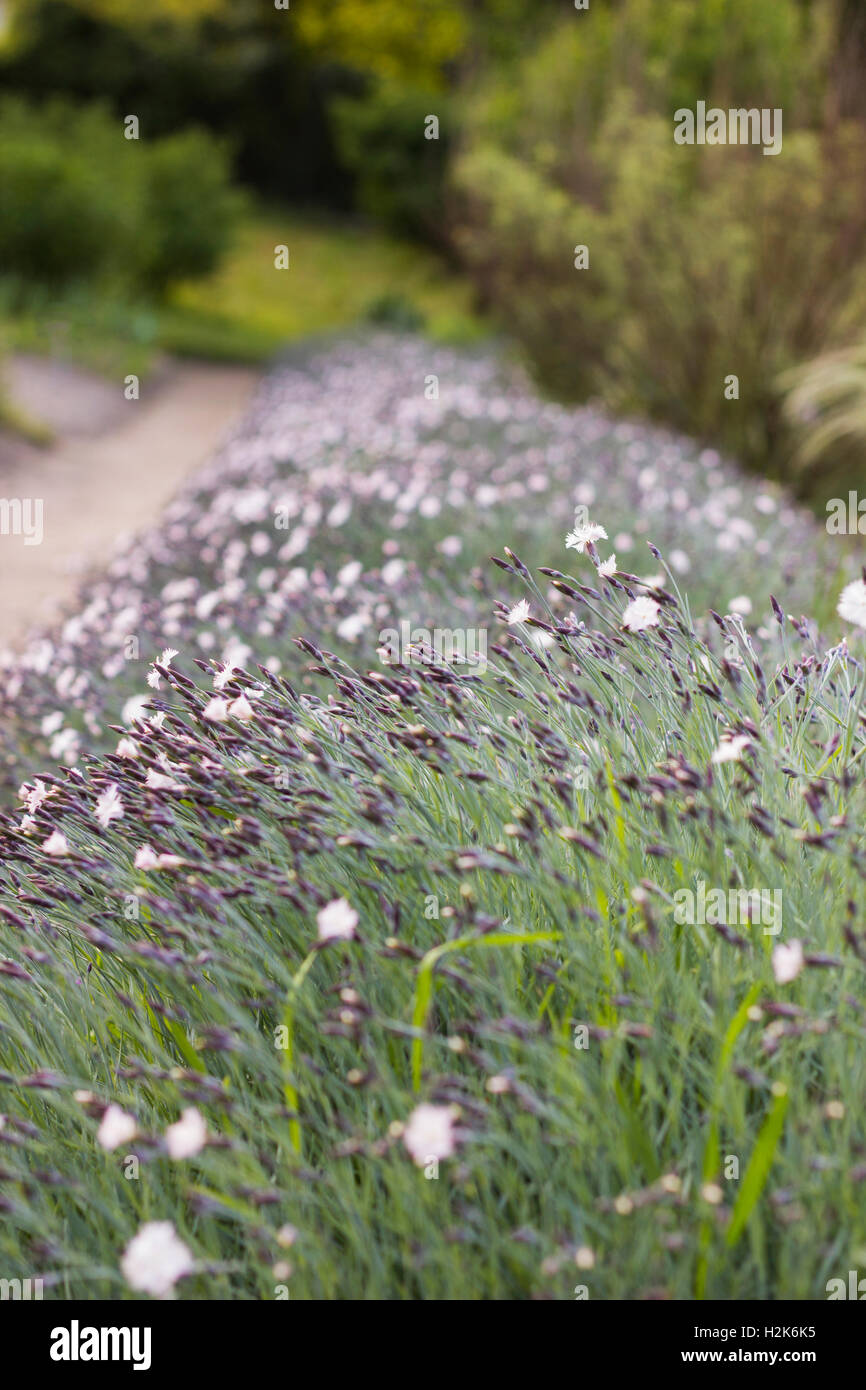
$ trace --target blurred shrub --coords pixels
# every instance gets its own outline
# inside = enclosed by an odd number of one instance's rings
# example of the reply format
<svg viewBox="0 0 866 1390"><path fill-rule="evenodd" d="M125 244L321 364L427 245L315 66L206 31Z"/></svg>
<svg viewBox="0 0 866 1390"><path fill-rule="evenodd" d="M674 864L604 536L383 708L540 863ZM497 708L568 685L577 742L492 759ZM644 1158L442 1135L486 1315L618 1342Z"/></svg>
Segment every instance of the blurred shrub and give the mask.
<svg viewBox="0 0 866 1390"><path fill-rule="evenodd" d="M224 148L202 131L192 130L161 140L146 149L143 164L143 228L137 248L139 273L146 284L161 290L172 281L198 278L212 271L226 247L244 201L231 185L228 159Z"/></svg>
<svg viewBox="0 0 866 1390"><path fill-rule="evenodd" d="M662 7L626 0L619 10L590 12L546 41L515 68L508 81L485 86L472 105L468 138L455 163L456 243L483 296L522 341L543 382L572 399L598 394L616 409L645 413L717 442L764 469L783 470L783 435L778 376L820 347L842 341L846 321L866 313L866 285L857 269L866 255L866 130L858 124L809 130L819 107L827 28L790 0L766 9L731 0L700 7L675 3ZM698 99L726 107L770 104L785 109L783 154L765 158L759 146L684 147L673 144L673 104L693 107ZM739 399L726 399L726 377L738 377ZM589 268L575 268L577 246L588 247Z"/></svg>
<svg viewBox="0 0 866 1390"><path fill-rule="evenodd" d="M3 272L50 284L96 273L106 255L106 244L113 241L118 218L112 211L112 199L125 199L106 185L102 165L110 150L106 120L97 112L72 113L64 104L50 104L38 115L22 103L9 99L0 106L0 262ZM116 126L112 133L115 147L119 137Z"/></svg>
<svg viewBox="0 0 866 1390"><path fill-rule="evenodd" d="M497 142L522 159L534 159L541 148L564 184L588 176L587 156L611 108L628 95L637 111L672 117L674 110L701 100L722 106L783 106L786 128L818 124L826 98L826 74L835 34L831 0L805 7L797 0L775 0L772 6L756 6L753 0L664 0L620 0L619 5L596 6L552 28L546 25L518 63L505 66L480 85L475 96L468 134Z"/></svg>
<svg viewBox="0 0 866 1390"><path fill-rule="evenodd" d="M385 84L375 86L361 98L342 97L333 101L332 110L337 147L344 164L355 175L359 208L400 234L418 235L435 241L442 222L443 187L450 144L445 97L414 88ZM425 138L425 123L430 115L439 119L438 138Z"/></svg>
<svg viewBox="0 0 866 1390"><path fill-rule="evenodd" d="M426 317L418 307L402 294L393 292L385 292L370 302L366 307L364 314L365 321L400 332L423 332L427 325Z"/></svg>
<svg viewBox="0 0 866 1390"><path fill-rule="evenodd" d="M3 274L25 291L28 285L54 286L99 279L150 291L161 290L173 280L207 274L229 241L238 204L230 184L226 153L202 132L188 132L160 141L126 141L121 122L99 107L74 108L57 101L38 110L16 99L7 99L0 104L0 262Z"/></svg>
<svg viewBox="0 0 866 1390"><path fill-rule="evenodd" d="M31 279L51 281L93 273L102 258L101 242L111 234L112 219L104 197L85 160L67 159L62 150L43 136L36 134L15 143L0 142L0 265Z"/></svg>

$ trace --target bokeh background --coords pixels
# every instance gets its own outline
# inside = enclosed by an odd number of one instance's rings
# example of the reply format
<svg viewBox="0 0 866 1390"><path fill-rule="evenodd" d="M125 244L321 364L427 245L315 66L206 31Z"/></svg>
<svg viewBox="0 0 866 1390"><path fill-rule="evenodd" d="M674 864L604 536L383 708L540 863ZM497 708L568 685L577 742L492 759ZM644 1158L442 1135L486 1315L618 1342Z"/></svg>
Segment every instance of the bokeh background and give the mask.
<svg viewBox="0 0 866 1390"><path fill-rule="evenodd" d="M658 419L727 450L752 469L783 480L818 502L861 477L866 418L866 6L862 0L608 0L579 12L568 0L295 0L289 10L261 0L7 0L0 8L0 324L4 349L62 357L108 375L152 372L170 355L259 365L290 341L362 322L383 323L461 342L496 332L518 347L547 391L568 400L600 399L618 413ZM782 108L784 152L772 159L755 147L681 148L672 139L673 111L703 99L710 105ZM6 389L5 425L39 442L50 428ZM291 274L274 274L274 246L290 247ZM722 382L732 372L740 379L740 400L726 400ZM590 247L590 269L574 269L576 244ZM140 139L123 138L128 115L139 119ZM439 139L426 138L435 114Z"/></svg>

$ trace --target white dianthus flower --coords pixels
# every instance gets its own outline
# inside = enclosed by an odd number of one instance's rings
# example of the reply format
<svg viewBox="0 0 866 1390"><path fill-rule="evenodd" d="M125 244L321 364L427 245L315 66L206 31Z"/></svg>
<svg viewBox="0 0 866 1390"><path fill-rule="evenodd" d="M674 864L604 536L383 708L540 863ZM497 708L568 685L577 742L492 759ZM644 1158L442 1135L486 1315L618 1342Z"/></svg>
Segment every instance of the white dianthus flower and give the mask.
<svg viewBox="0 0 866 1390"><path fill-rule="evenodd" d="M121 1270L129 1286L134 1290L163 1298L170 1296L175 1283L194 1269L193 1258L188 1248L178 1236L172 1222L168 1221L146 1222L129 1243L121 1259Z"/></svg>
<svg viewBox="0 0 866 1390"><path fill-rule="evenodd" d="M343 897L331 902L317 913L318 936L320 940L345 939L353 939L359 918L358 914Z"/></svg>
<svg viewBox="0 0 866 1390"><path fill-rule="evenodd" d="M837 612L843 619L860 627L866 628L866 583L862 578L847 585L843 590L840 596L837 608Z"/></svg>
<svg viewBox="0 0 866 1390"><path fill-rule="evenodd" d="M423 1166L430 1161L448 1158L456 1151L455 1129L455 1107L421 1103L412 1111L403 1134L403 1142L414 1162L419 1166Z"/></svg>
<svg viewBox="0 0 866 1390"><path fill-rule="evenodd" d="M623 627L632 632L638 632L658 624L658 616L660 612L660 605L654 600L645 595L635 599L628 604L623 615Z"/></svg>
<svg viewBox="0 0 866 1390"><path fill-rule="evenodd" d="M607 539L607 533L603 526L589 522L582 525L576 525L574 530L567 535L565 544L567 548L574 548L580 553L584 553L588 545L594 545L598 539Z"/></svg>

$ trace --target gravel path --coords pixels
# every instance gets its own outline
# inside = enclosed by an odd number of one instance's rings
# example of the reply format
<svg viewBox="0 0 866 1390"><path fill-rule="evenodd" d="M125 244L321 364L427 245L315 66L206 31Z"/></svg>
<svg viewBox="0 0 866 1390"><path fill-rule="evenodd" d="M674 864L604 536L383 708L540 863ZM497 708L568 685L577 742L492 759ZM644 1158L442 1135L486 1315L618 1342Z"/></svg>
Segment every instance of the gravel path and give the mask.
<svg viewBox="0 0 866 1390"><path fill-rule="evenodd" d="M57 435L54 445L44 450L0 432L0 499L42 499L44 537L41 544L26 544L22 535L0 534L0 645L19 645L48 620L74 588L76 581L89 566L103 564L119 543L156 518L188 474L210 454L229 426L241 415L260 377L255 371L241 367L181 362L170 363L155 381L144 383L139 401L126 401L123 390L66 363L19 355L9 363L5 378L12 399L22 410L51 426Z"/></svg>

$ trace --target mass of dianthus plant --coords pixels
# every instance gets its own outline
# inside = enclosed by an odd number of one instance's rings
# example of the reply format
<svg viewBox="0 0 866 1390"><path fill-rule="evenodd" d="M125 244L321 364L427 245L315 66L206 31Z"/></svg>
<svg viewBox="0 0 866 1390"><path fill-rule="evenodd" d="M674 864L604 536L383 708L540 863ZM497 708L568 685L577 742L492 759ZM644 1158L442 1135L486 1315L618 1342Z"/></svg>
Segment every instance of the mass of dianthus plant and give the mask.
<svg viewBox="0 0 866 1390"><path fill-rule="evenodd" d="M329 694L314 702L280 674L163 654L148 710L119 734L116 749L28 782L0 831L0 1181L2 1266L9 1276L40 1277L52 1297L327 1298L563 1298L816 1297L864 1240L864 909L862 657L844 644L818 651L809 627L775 604L786 660L765 671L741 617L715 615L716 641L700 636L672 574L650 588L599 555L603 527L569 537L579 572L531 571L512 549L496 562L510 590L495 604L496 636L483 672L432 661L358 670L308 632L297 640ZM674 898L699 886L782 889L782 929L772 936L756 921L683 921ZM847 591L843 617L860 622L866 586Z"/></svg>

